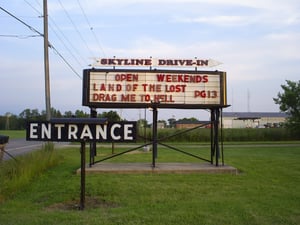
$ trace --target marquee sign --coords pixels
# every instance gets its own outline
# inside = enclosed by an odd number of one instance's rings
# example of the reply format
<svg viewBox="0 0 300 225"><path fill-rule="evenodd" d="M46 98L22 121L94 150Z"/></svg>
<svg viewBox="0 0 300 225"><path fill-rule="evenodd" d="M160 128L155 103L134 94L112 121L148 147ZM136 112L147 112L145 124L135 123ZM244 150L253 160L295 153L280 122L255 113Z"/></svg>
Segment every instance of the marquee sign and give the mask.
<svg viewBox="0 0 300 225"><path fill-rule="evenodd" d="M172 70L134 70L102 69L85 69L83 75L83 105L98 108L143 108L148 107L153 103L158 104L158 108L177 108L196 109L216 107L221 107L226 105L226 73L219 71L194 71Z"/></svg>
<svg viewBox="0 0 300 225"><path fill-rule="evenodd" d="M80 142L84 141L107 142L131 142L136 140L136 122L130 122L126 121L118 122L105 122L101 120L94 118L85 119L73 118L68 119L53 119L48 122L39 122L41 121L31 122L33 121L27 123L26 132L26 140L31 141L46 141L69 142Z"/></svg>

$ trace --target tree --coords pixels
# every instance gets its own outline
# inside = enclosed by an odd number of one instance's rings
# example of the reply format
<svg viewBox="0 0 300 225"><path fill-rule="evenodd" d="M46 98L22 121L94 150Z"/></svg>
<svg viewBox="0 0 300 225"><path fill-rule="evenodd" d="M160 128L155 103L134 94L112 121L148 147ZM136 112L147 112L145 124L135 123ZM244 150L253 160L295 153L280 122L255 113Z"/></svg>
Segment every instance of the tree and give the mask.
<svg viewBox="0 0 300 225"><path fill-rule="evenodd" d="M280 85L283 90L283 92L282 93L278 92L277 98L273 98L274 102L279 105L282 112L286 112L289 116L287 120L287 126L294 132L300 132L300 79L298 82L294 82L289 80L286 80L287 85Z"/></svg>
<svg viewBox="0 0 300 225"><path fill-rule="evenodd" d="M24 110L19 114L19 116L21 119L30 120L39 120L41 116L41 114L40 114L38 109L30 109L28 108Z"/></svg>
<svg viewBox="0 0 300 225"><path fill-rule="evenodd" d="M192 117L191 118L187 118L179 119L178 122L198 122L198 120L196 118Z"/></svg>
<svg viewBox="0 0 300 225"><path fill-rule="evenodd" d="M78 118L88 118L89 116L89 114L84 112L83 110L76 110L75 113L75 117Z"/></svg>
<svg viewBox="0 0 300 225"><path fill-rule="evenodd" d="M71 112L73 111L65 111L64 116L65 117L70 118L74 116L75 115Z"/></svg>
<svg viewBox="0 0 300 225"><path fill-rule="evenodd" d="M169 118L168 121L170 129L171 128L175 128L176 124L176 119L174 118Z"/></svg>
<svg viewBox="0 0 300 225"><path fill-rule="evenodd" d="M116 111L111 111L107 112L104 112L97 117L101 118L105 118L109 121L121 121L121 117L119 115Z"/></svg>

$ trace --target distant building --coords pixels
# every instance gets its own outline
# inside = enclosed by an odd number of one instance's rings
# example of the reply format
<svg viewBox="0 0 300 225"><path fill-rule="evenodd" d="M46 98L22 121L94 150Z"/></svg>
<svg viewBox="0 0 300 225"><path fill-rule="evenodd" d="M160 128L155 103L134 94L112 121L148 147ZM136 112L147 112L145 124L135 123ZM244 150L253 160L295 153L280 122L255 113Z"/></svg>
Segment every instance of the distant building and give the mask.
<svg viewBox="0 0 300 225"><path fill-rule="evenodd" d="M165 128L165 123L163 122L157 122L157 127L158 129L162 129Z"/></svg>
<svg viewBox="0 0 300 225"><path fill-rule="evenodd" d="M175 128L179 129L183 128L187 128L188 129L193 128L198 126L203 125L203 129L204 127L208 127L211 125L206 123L208 123L211 121L177 121L175 125ZM207 124L205 126L204 124Z"/></svg>
<svg viewBox="0 0 300 225"><path fill-rule="evenodd" d="M164 122L157 122L157 129L164 129L166 127ZM150 126L152 129L153 125L153 124L151 124Z"/></svg>
<svg viewBox="0 0 300 225"><path fill-rule="evenodd" d="M286 120L288 116L286 113L278 112L223 112L222 116L223 118L223 127L226 128L261 128L276 127L280 127Z"/></svg>

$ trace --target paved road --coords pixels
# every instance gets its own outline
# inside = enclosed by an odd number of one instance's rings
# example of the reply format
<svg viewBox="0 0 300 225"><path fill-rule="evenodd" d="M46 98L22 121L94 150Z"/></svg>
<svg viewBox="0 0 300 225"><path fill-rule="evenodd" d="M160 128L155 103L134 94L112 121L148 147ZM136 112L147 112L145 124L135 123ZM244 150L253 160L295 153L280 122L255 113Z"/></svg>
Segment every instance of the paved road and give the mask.
<svg viewBox="0 0 300 225"><path fill-rule="evenodd" d="M8 153L4 153L3 158L3 160L6 160L10 158L18 156L18 155L25 154L32 151L40 149L45 142L33 141L26 141L25 137L20 139L10 139L8 144L6 144L5 149L5 151ZM55 145L59 145L60 147L68 145L68 143L55 143Z"/></svg>

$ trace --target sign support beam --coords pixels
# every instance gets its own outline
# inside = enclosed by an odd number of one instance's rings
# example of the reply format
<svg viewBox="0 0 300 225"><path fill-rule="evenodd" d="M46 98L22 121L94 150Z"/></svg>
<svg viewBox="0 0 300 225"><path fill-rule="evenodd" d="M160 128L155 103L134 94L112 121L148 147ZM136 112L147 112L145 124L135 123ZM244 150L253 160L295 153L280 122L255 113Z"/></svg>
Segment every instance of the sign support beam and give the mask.
<svg viewBox="0 0 300 225"><path fill-rule="evenodd" d="M81 142L81 150L80 148L81 156L81 188L80 201L80 205L79 210L84 210L85 206L85 168L86 164L85 155L85 141Z"/></svg>
<svg viewBox="0 0 300 225"><path fill-rule="evenodd" d="M152 133L153 137L151 138L153 139L152 142L152 167L155 168L155 162L157 158L157 144L158 140L157 133L157 120L158 116L157 107L154 102L153 107L153 116Z"/></svg>
<svg viewBox="0 0 300 225"><path fill-rule="evenodd" d="M90 167L94 164L95 160L95 156L97 155L97 149L96 142L90 142ZM97 118L97 110L94 108L90 108L90 117L93 118Z"/></svg>

